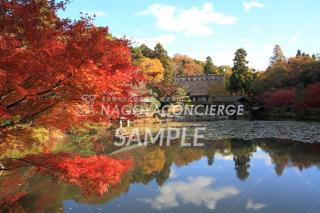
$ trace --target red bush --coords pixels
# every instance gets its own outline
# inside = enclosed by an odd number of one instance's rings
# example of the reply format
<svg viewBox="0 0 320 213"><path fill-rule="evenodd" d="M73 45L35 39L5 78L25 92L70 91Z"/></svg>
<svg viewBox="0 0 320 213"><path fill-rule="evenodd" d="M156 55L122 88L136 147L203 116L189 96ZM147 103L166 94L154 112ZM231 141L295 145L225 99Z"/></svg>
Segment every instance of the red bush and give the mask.
<svg viewBox="0 0 320 213"><path fill-rule="evenodd" d="M292 105L294 103L295 99L295 94L293 89L278 89L278 90L266 92L262 94L258 97L258 101L264 105L265 107L270 108L280 107Z"/></svg>
<svg viewBox="0 0 320 213"><path fill-rule="evenodd" d="M307 109L320 107L320 84L314 84L307 86L305 89L305 95L304 99L296 104L295 107L297 111L302 111Z"/></svg>

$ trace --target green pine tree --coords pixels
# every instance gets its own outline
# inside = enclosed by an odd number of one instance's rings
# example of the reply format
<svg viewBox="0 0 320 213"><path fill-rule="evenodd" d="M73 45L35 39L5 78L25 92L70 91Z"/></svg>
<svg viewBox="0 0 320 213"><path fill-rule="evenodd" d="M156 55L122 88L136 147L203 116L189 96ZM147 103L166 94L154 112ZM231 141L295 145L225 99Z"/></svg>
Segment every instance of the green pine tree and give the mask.
<svg viewBox="0 0 320 213"><path fill-rule="evenodd" d="M302 56L302 53L300 49L297 51L296 57L298 57Z"/></svg>
<svg viewBox="0 0 320 213"><path fill-rule="evenodd" d="M143 56L142 52L140 48L131 48L132 57L135 64L139 64L142 58L144 58L144 54Z"/></svg>
<svg viewBox="0 0 320 213"><path fill-rule="evenodd" d="M214 66L212 58L209 56L206 58L206 60L204 68L204 74L217 74L215 70L215 66Z"/></svg>
<svg viewBox="0 0 320 213"><path fill-rule="evenodd" d="M173 84L174 80L173 81L174 75L172 61L170 57L168 56L167 52L164 48L160 43L157 43L155 47L153 53L154 51L154 57L160 60L165 70L164 75L164 81L169 84Z"/></svg>
<svg viewBox="0 0 320 213"><path fill-rule="evenodd" d="M154 58L155 56L155 55L154 51L147 46L148 45L142 44L139 48L143 56L149 58Z"/></svg>
<svg viewBox="0 0 320 213"><path fill-rule="evenodd" d="M251 90L252 83L254 75L253 70L249 69L248 65L248 61L246 60L247 54L247 52L243 49L241 48L236 51L234 60L234 65L232 69L232 73L230 77L228 89L230 93L236 93L240 92L242 94L244 93L249 94Z"/></svg>

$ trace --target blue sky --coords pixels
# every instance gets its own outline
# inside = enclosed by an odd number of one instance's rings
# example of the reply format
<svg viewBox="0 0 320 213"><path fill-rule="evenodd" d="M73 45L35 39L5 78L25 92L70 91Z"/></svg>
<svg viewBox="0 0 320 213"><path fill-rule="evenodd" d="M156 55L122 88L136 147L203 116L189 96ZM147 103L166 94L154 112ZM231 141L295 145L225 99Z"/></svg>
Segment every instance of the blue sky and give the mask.
<svg viewBox="0 0 320 213"><path fill-rule="evenodd" d="M185 54L200 60L205 60L206 56L211 56L216 65L231 65L235 50L241 47L247 49L250 66L259 70L265 69L268 65L274 44L280 44L286 56L294 56L298 48L307 53L320 53L319 39L320 35L320 1L316 0L197 0L126 0L119 1L109 0L73 0L67 7L66 11L58 13L60 16L76 19L80 16L80 12L86 12L97 16L94 22L97 26L108 26L112 34L120 37L125 36L138 44L145 43L151 47L158 41L162 43L171 55L178 53Z"/></svg>

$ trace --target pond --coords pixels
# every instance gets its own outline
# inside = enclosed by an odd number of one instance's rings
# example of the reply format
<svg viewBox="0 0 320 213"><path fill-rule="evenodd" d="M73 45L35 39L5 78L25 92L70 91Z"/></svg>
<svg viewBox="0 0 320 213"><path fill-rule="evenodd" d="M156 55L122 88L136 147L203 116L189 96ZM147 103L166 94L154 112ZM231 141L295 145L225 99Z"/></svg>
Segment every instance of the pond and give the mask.
<svg viewBox="0 0 320 213"><path fill-rule="evenodd" d="M103 150L100 154L113 152L109 159L119 159L109 166L120 166L119 162L133 161L127 169L123 169L121 175L110 170L118 181L109 184L107 189L100 193L96 193L94 182L89 186L76 179L84 176L69 178L64 174L60 175L45 171L52 169L53 161L62 167L66 155L55 155L53 160L49 162L44 158L30 158L23 161L13 159L2 161L4 168L16 168L12 170L2 171L0 178L0 212L168 212L298 212L320 213L320 144L300 142L289 139L258 138L254 139L241 139L237 138L223 139L211 139L208 135L218 135L212 133L214 128L208 123L202 123L208 126L210 130L203 141L205 147L181 147L178 142L174 142L168 147L160 147L155 144L144 147L134 146L119 152L114 152L114 147ZM85 164L84 160L78 162L75 168L67 168L75 172ZM40 164L44 164L48 167L41 168Z"/></svg>

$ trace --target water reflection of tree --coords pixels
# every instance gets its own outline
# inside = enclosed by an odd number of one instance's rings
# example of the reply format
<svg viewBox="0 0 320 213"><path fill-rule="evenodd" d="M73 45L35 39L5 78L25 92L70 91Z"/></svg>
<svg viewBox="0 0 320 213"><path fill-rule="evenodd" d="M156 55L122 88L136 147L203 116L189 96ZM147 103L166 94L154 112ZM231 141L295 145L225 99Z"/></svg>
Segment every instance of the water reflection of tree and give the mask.
<svg viewBox="0 0 320 213"><path fill-rule="evenodd" d="M289 141L277 140L273 140L259 143L259 147L267 153L268 153L272 161L275 165L275 172L280 176L282 175L286 167L290 167L289 166L298 168L301 171L310 167L315 166L320 167L320 144L309 144Z"/></svg>
<svg viewBox="0 0 320 213"><path fill-rule="evenodd" d="M5 168L10 169L5 172L4 176L0 178L0 209L9 212L25 212L20 210L24 208L29 209L36 210L40 212L57 212L63 205L63 200L70 195L80 195L84 197L96 197L103 194L111 188L115 188L121 182L121 178L124 173L128 172L132 165L131 159L117 159L104 156L96 156L84 157L67 154L43 154L35 156L30 156L20 159L8 160ZM59 204L51 205L55 200L60 200ZM67 189L65 194L63 193L65 186ZM131 181L128 181L128 187ZM58 199L62 196L63 199Z"/></svg>
<svg viewBox="0 0 320 213"><path fill-rule="evenodd" d="M2 212L24 212L24 208L23 207L19 202L24 198L27 193L20 191L22 187L23 184L25 184L25 179L20 175L10 176L12 175L6 175L0 179L0 208Z"/></svg>
<svg viewBox="0 0 320 213"><path fill-rule="evenodd" d="M16 129L10 130L12 129L0 133L0 159L6 158L9 157L21 157L25 156L29 154L37 154L42 153L44 149L45 151L46 146L43 146L45 145L39 143L34 134L33 129L29 128L21 128L17 127Z"/></svg>
<svg viewBox="0 0 320 213"><path fill-rule="evenodd" d="M218 144L223 142L219 141L221 142L216 141L216 143L205 143L205 155L207 158L208 165L211 166L214 164L214 158L216 153L219 149L219 147L217 147Z"/></svg>
<svg viewBox="0 0 320 213"><path fill-rule="evenodd" d="M233 155L233 159L235 163L235 168L237 176L240 180L244 180L248 178L249 174L250 163L250 159L252 155L256 150L256 146L250 142L247 141L237 140L232 139L230 142L230 150Z"/></svg>
<svg viewBox="0 0 320 213"><path fill-rule="evenodd" d="M217 152L221 155L233 156L234 163L237 177L241 180L245 180L249 176L250 162L253 154L258 147L267 153L275 165L275 171L279 176L287 166L296 167L302 170L310 167L320 165L320 145L312 144L306 144L273 140L259 140L253 141L226 140L224 141L210 141L206 143L205 147L197 147L183 148L177 145L163 148L158 146L142 147L132 150L126 153L131 155L134 162L134 168L124 174L118 185L109 188L109 191L100 196L94 195L84 195L79 188L67 182L50 178L50 174L43 176L38 173L35 168L25 167L9 172L5 172L4 176L0 177L0 201L1 207L6 208L10 207L34 209L40 209L44 211L55 212L63 207L63 201L73 199L80 203L93 204L103 204L124 193L128 192L132 183L140 183L147 184L154 180L161 187L170 177L170 168L174 165L182 167L200 159L206 158L209 165L213 166L214 159ZM6 185L11 187L2 187ZM116 156L120 158L123 156Z"/></svg>
<svg viewBox="0 0 320 213"><path fill-rule="evenodd" d="M146 154L145 154L141 163L141 168L143 173L148 174L152 174L157 173L163 169L166 160L165 157L165 152L163 149L159 148L148 151Z"/></svg>

